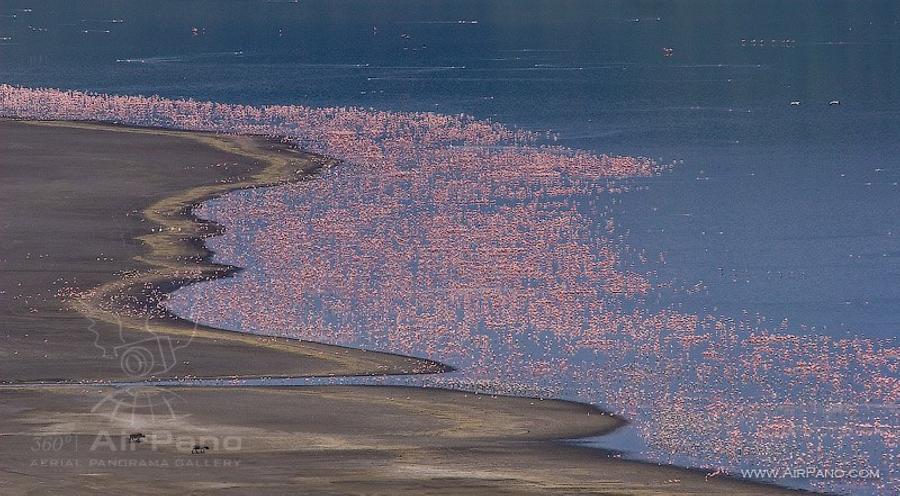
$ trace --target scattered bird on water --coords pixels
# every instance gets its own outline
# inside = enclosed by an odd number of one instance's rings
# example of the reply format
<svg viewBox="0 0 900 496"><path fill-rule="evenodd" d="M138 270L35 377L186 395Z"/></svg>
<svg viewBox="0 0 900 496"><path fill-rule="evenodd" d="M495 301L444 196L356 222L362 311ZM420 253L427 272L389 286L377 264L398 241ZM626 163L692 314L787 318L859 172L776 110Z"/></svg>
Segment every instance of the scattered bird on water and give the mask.
<svg viewBox="0 0 900 496"><path fill-rule="evenodd" d="M841 104L842 103L838 100L832 100L827 104L830 106L836 106Z"/></svg>
<svg viewBox="0 0 900 496"><path fill-rule="evenodd" d="M791 101L790 104L792 106L800 106L801 102L799 101Z"/></svg>

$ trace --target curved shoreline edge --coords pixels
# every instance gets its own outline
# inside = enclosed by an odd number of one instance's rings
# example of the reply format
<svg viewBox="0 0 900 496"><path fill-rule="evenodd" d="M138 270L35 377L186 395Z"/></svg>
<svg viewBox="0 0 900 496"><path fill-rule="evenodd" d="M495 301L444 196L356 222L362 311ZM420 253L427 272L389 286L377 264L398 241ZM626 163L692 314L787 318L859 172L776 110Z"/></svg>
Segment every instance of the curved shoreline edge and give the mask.
<svg viewBox="0 0 900 496"><path fill-rule="evenodd" d="M91 319L140 330L146 323L139 319L103 306L104 297L121 292L129 293L147 284L170 291L188 284L229 276L241 268L211 262L212 252L206 248L203 240L220 232L221 226L195 217L191 211L199 203L234 190L270 186L304 180L324 165L333 164L334 160L281 146L266 154L259 146L264 137L223 135L197 132L110 125L90 122L21 121L31 125L68 127L149 134L162 134L190 139L224 151L264 162L266 166L252 177L240 182L217 184L192 188L153 203L142 211L142 217L165 228L138 238L149 250L135 259L153 269L104 284L72 303L73 307ZM357 374L329 374L328 377L363 375L397 375L439 373L453 369L436 361L380 352L374 352L287 338L272 338L197 325L186 320L171 316L154 322L153 327L163 333L192 338L199 337L222 339L265 348L293 351L309 357L311 350L331 360L342 361L348 368L374 366L376 370ZM607 433L614 429L608 429L601 432L587 432L556 440L590 437ZM361 351L367 355L366 359L342 355L334 350ZM377 370L383 363L396 359L404 360L392 368ZM226 379L274 376L266 374L262 376L216 376L211 378ZM21 382L12 387L28 388L42 384ZM156 306L159 300L144 300L148 307ZM599 411L596 407L576 402L567 402ZM43 383L48 387L64 385L57 383ZM269 139L265 142L273 146L279 144ZM305 163L306 167L297 167L297 161ZM301 352L294 347L299 344L305 349ZM414 361L416 366L409 368L409 361ZM69 381L74 384L86 384L82 382Z"/></svg>
<svg viewBox="0 0 900 496"><path fill-rule="evenodd" d="M151 298L153 293L163 297L183 286L232 276L244 268L212 262L213 252L206 247L204 240L221 232L223 227L213 222L198 218L193 213L193 209L203 202L234 191L278 185L307 180L323 167L335 164L335 160L288 147L270 137L226 135L200 132L137 127L78 121L21 121L33 125L58 126L175 136L196 141L228 153L260 161L267 164L252 176L235 183L223 183L191 188L159 200L141 210L142 218L161 227L137 238L148 250L134 259L152 268L137 275L111 281L93 289L70 302L72 307L90 319L134 329L146 329L147 321L103 306L104 299L115 293L130 293L134 302L145 308L161 308L162 298ZM189 338L206 337L235 341L255 346L297 352L308 357L314 351L331 360L339 359L348 370L347 376L403 375L440 373L454 371L453 367L428 359L391 353L363 350L349 347L293 338L264 336L201 325L166 311L153 320L152 331ZM366 352L366 358L348 358L328 351L350 350ZM391 362L392 357L405 360L403 365L382 370L383 365L375 362ZM237 376L192 377L190 379L231 379ZM275 148L267 152L259 145L260 139ZM263 376L242 375L239 377L299 377L295 375L274 376L267 374ZM152 380L169 380L171 377L156 377ZM304 349L300 350L290 345L302 345ZM147 284L153 288L148 295Z"/></svg>

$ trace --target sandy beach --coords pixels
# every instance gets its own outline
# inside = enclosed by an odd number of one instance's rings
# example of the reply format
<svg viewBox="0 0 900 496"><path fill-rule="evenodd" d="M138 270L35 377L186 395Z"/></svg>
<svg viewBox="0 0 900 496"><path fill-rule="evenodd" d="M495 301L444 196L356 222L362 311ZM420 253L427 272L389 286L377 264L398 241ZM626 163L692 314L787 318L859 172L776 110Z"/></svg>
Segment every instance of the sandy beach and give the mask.
<svg viewBox="0 0 900 496"><path fill-rule="evenodd" d="M551 494L788 494L797 492L720 477L708 478L704 472L626 461L612 454L565 444L558 440L605 434L624 422L589 405L561 401L482 395L427 388L324 386L288 388L192 387L113 387L109 382L221 377L304 376L439 373L449 368L433 361L302 341L255 336L200 326L165 313L158 304L165 294L184 284L228 275L237 269L212 263L201 239L216 234L218 227L192 218L191 206L231 190L303 180L330 159L297 151L267 139L77 123L0 121L0 224L5 235L0 239L0 317L3 323L0 352L0 452L0 494L207 494ZM134 354L137 349L161 352L150 356Z"/></svg>
<svg viewBox="0 0 900 496"><path fill-rule="evenodd" d="M318 157L294 152L260 139L116 128L82 124L3 122L3 178L11 192L4 195L4 262L3 283L7 325L0 375L2 382L136 379L124 373L119 359L99 360L105 355L114 355L112 348L153 337L153 333L172 335L178 361L160 365L143 379L152 379L163 368L167 377L215 377L233 375L291 376L425 371L443 369L436 364L394 356L227 332L200 327L157 311L155 298L163 285L169 291L181 284L228 273L232 268L206 263L207 252L196 239L215 233L215 226L196 222L186 212L192 205L227 190L299 179L318 166ZM89 292L63 305L58 293L72 286ZM246 354L248 344L257 352L251 357ZM149 308L153 320L143 318Z"/></svg>

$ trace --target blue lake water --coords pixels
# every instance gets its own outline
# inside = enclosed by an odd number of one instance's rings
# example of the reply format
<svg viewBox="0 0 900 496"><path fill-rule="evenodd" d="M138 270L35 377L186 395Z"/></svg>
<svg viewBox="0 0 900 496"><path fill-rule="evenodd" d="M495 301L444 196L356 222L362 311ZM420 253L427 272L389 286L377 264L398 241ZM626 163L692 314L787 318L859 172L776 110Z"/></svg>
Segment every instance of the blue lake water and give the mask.
<svg viewBox="0 0 900 496"><path fill-rule="evenodd" d="M702 279L708 290L679 303L690 308L758 311L815 327L818 332L893 337L900 322L900 241L900 141L900 6L892 2L652 2L433 2L422 8L415 2L228 2L228 8L210 8L211 2L4 2L0 16L0 79L7 83L257 104L357 105L388 109L466 113L532 129L553 129L567 146L685 161L669 175L647 181L649 191L621 198L619 217L638 246L668 255L660 276L690 284ZM672 57L663 57L663 48L674 48Z"/></svg>
<svg viewBox="0 0 900 496"><path fill-rule="evenodd" d="M632 246L642 248L648 261L639 265L657 281L671 281L676 290L659 292L649 304L724 315L761 314L776 322L787 318L790 333L881 338L895 343L900 323L900 5L896 2L698 1L691 2L497 1L412 2L400 1L277 1L63 2L3 0L0 4L0 82L126 94L146 94L252 104L355 105L382 109L466 113L533 130L558 132L560 145L679 161L678 166L659 177L632 181L645 188L615 197L614 215Z"/></svg>

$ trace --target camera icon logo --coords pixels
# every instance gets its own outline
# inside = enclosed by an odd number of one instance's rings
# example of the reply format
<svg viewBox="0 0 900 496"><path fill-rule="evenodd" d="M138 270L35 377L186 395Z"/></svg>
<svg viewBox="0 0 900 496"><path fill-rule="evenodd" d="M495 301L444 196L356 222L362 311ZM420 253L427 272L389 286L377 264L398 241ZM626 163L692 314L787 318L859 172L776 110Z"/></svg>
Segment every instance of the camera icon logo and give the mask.
<svg viewBox="0 0 900 496"><path fill-rule="evenodd" d="M152 338L125 344L113 348L114 356L119 357L121 367L124 372L133 377L145 377L155 373L166 373L173 369L176 363L175 353L177 346L169 336L157 336Z"/></svg>
<svg viewBox="0 0 900 496"><path fill-rule="evenodd" d="M117 359L122 371L134 381L151 381L155 378L169 373L178 365L177 352L191 343L196 333L197 324L193 325L191 332L184 337L165 334L160 328L165 322L161 319L157 326L149 316L145 316L140 324L126 323L116 314L111 322L118 328L116 332L101 331L96 320L89 317L91 323L89 329L94 335L94 344L102 353L104 358ZM179 395L170 389L146 384L137 384L114 388L95 405L91 412L103 415L123 425L134 426L154 420L169 420L187 416L176 414L176 405L183 401Z"/></svg>
<svg viewBox="0 0 900 496"><path fill-rule="evenodd" d="M133 329L134 325L127 327L120 316L115 315L115 324L118 328L118 333L101 332L97 327L97 321L91 318L89 329L95 336L94 346L102 351L104 358L118 359L122 371L133 379L145 379L169 373L177 366L177 351L190 345L196 333L196 323L189 335L183 338L165 334L153 325L150 315L144 317L139 329L147 335L135 338L133 332L125 333L126 328Z"/></svg>

